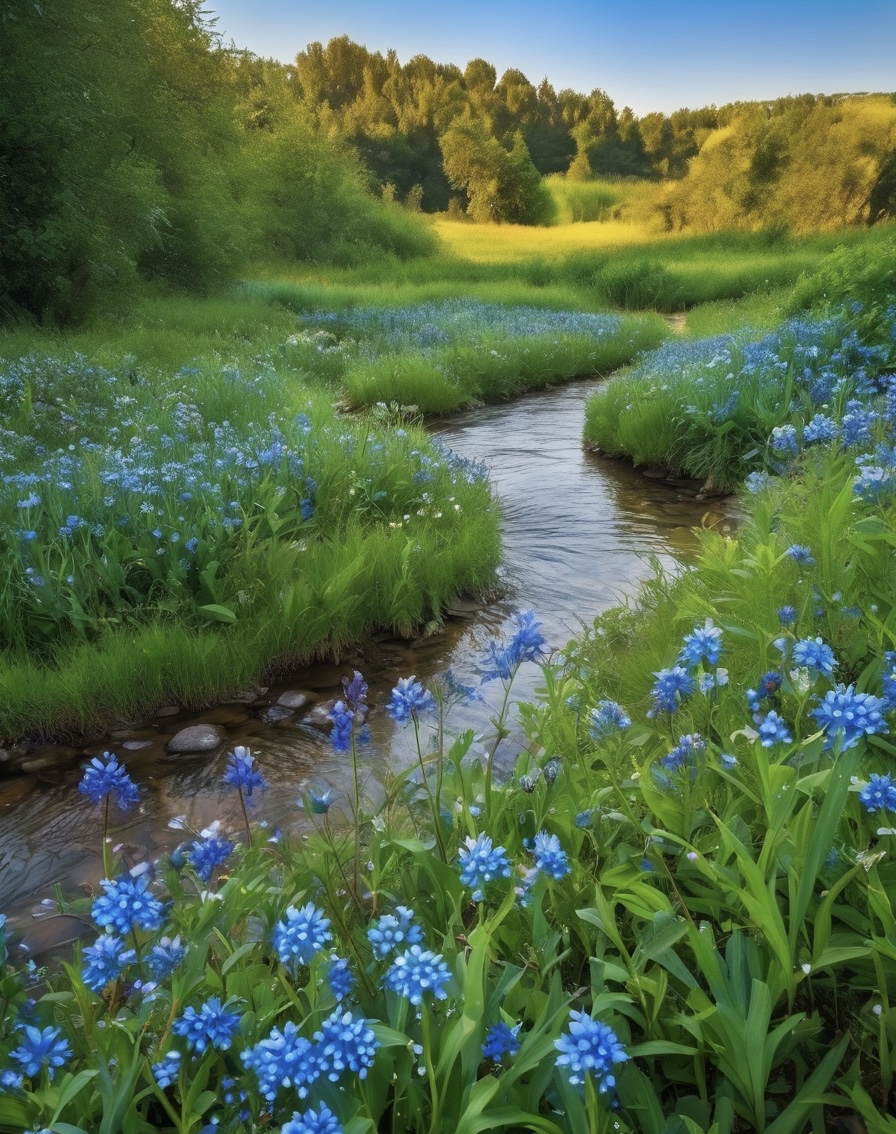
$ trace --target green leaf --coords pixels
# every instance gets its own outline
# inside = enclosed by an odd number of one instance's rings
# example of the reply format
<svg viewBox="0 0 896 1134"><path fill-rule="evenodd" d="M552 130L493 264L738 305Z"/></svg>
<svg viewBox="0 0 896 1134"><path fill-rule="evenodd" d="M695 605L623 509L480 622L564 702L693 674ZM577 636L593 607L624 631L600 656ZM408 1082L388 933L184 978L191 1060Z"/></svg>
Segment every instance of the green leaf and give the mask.
<svg viewBox="0 0 896 1134"><path fill-rule="evenodd" d="M231 624L237 622L237 617L233 610L228 607L218 604L207 604L197 608L199 613L204 614L209 620Z"/></svg>

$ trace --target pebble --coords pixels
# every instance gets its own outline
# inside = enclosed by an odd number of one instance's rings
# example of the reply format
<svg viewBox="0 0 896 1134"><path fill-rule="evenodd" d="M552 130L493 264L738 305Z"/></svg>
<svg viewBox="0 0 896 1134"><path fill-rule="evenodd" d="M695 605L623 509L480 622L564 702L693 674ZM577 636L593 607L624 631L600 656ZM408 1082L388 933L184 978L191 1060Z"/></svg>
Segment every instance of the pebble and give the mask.
<svg viewBox="0 0 896 1134"><path fill-rule="evenodd" d="M314 700L313 694L305 690L288 690L280 694L276 701L276 705L292 710L297 710L305 707Z"/></svg>
<svg viewBox="0 0 896 1134"><path fill-rule="evenodd" d="M213 724L194 724L182 729L173 736L166 744L166 751L172 754L196 754L214 751L227 741L227 731L219 725Z"/></svg>

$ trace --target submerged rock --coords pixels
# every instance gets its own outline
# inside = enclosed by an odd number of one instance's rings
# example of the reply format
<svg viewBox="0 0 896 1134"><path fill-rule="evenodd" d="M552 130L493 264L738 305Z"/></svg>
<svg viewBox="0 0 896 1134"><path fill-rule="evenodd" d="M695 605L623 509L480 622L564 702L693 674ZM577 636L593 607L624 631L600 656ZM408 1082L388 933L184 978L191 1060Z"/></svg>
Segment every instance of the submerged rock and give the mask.
<svg viewBox="0 0 896 1134"><path fill-rule="evenodd" d="M280 694L275 704L291 710L297 710L303 708L315 699L309 691L296 689L298 690L288 690Z"/></svg>
<svg viewBox="0 0 896 1134"><path fill-rule="evenodd" d="M176 733L166 744L166 752L173 754L197 754L214 751L227 741L227 732L221 725L202 723L188 726Z"/></svg>

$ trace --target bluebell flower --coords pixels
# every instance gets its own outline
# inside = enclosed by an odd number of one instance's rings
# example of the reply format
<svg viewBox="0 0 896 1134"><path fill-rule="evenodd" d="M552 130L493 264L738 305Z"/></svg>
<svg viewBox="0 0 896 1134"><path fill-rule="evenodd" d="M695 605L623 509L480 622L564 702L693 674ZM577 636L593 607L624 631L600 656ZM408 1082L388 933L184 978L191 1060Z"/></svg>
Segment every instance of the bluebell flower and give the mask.
<svg viewBox="0 0 896 1134"><path fill-rule="evenodd" d="M534 611L517 612L513 615L518 627L507 646L502 646L495 642L489 644L483 671L483 681L496 679L509 680L522 663L528 661L537 661L545 655L545 640L541 632L541 623L537 621Z"/></svg>
<svg viewBox="0 0 896 1134"><path fill-rule="evenodd" d="M617 702L606 700L600 700L597 705L590 713L590 735L595 740L599 740L615 732L625 730L631 726L631 719Z"/></svg>
<svg viewBox="0 0 896 1134"><path fill-rule="evenodd" d="M337 1001L341 1001L350 995L355 982L355 978L351 971L349 961L334 955L331 959L326 971L326 978L332 992Z"/></svg>
<svg viewBox="0 0 896 1134"><path fill-rule="evenodd" d="M884 667L881 678L882 684L882 697L886 712L896 708L896 651L887 651L884 655ZM896 388L896 382L893 387Z"/></svg>
<svg viewBox="0 0 896 1134"><path fill-rule="evenodd" d="M589 829L593 826L594 811L590 809L577 813L574 820L575 826L580 829Z"/></svg>
<svg viewBox="0 0 896 1134"><path fill-rule="evenodd" d="M272 945L282 963L294 970L300 965L307 965L331 941L330 922L322 911L310 902L300 909L289 907L285 912L284 918L275 926L272 935Z"/></svg>
<svg viewBox="0 0 896 1134"><path fill-rule="evenodd" d="M83 952L84 967L82 977L84 984L98 995L112 981L118 979L126 967L136 961L137 955L134 949L126 949L124 940L115 934L107 933L100 936L93 945L85 948Z"/></svg>
<svg viewBox="0 0 896 1134"><path fill-rule="evenodd" d="M23 1089L24 1077L21 1073L11 1070L5 1070L0 1075L0 1091L9 1093L21 1091Z"/></svg>
<svg viewBox="0 0 896 1134"><path fill-rule="evenodd" d="M815 565L816 561L811 552L811 549L802 545L794 544L786 549L785 553L798 564L807 567L811 567Z"/></svg>
<svg viewBox="0 0 896 1134"><path fill-rule="evenodd" d="M682 667L677 665L671 668L663 669L654 673L655 681L651 691L653 706L647 715L652 718L657 712L675 713L683 701L694 693L696 688L696 680Z"/></svg>
<svg viewBox="0 0 896 1134"><path fill-rule="evenodd" d="M558 836L549 834L545 831L541 831L534 837L534 858L537 869L555 880L560 880L571 871L567 856L561 845Z"/></svg>
<svg viewBox="0 0 896 1134"><path fill-rule="evenodd" d="M411 1004L420 1005L424 995L430 991L436 999L444 1000L448 997L443 987L450 979L450 973L442 955L423 949L415 943L403 953L397 955L384 977L385 987L409 1000Z"/></svg>
<svg viewBox="0 0 896 1134"><path fill-rule="evenodd" d="M345 703L341 700L336 702L333 708L327 715L327 719L331 721L333 725L330 735L330 742L335 752L348 752L351 748L351 743L354 715L352 711L348 709Z"/></svg>
<svg viewBox="0 0 896 1134"><path fill-rule="evenodd" d="M798 443L796 429L791 423L773 428L769 442L772 451L780 455L798 455Z"/></svg>
<svg viewBox="0 0 896 1134"><path fill-rule="evenodd" d="M716 666L721 653L722 630L714 625L711 619L707 619L704 626L695 628L692 632L684 637L684 644L678 658L678 663L693 667L698 666L705 659L709 666Z"/></svg>
<svg viewBox="0 0 896 1134"><path fill-rule="evenodd" d="M832 649L819 636L814 639L805 639L799 640L794 644L792 652L792 660L794 665L806 668L816 673L830 678L837 665Z"/></svg>
<svg viewBox="0 0 896 1134"><path fill-rule="evenodd" d="M255 765L255 760L249 748L239 745L228 755L227 765L222 781L227 785L237 788L247 806L254 806L253 791L264 791L267 787L267 783L263 775Z"/></svg>
<svg viewBox="0 0 896 1134"><path fill-rule="evenodd" d="M872 431L878 416L876 412L863 408L860 402L853 401L847 404L851 408L843 417L841 423L841 439L844 446L848 448L869 444L872 438Z"/></svg>
<svg viewBox="0 0 896 1134"><path fill-rule="evenodd" d="M376 1050L380 1045L364 1017L355 1017L352 1012L338 1009L322 1022L320 1031L315 1033L316 1057L321 1074L335 1083L345 1071L350 1071L362 1079L366 1078L368 1069L373 1063Z"/></svg>
<svg viewBox="0 0 896 1134"><path fill-rule="evenodd" d="M829 442L836 439L839 433L839 428L834 420L820 413L816 413L812 420L803 427L803 439L804 443Z"/></svg>
<svg viewBox="0 0 896 1134"><path fill-rule="evenodd" d="M777 743L790 744L793 740L785 721L772 709L758 727L759 738L763 747L769 748Z"/></svg>
<svg viewBox="0 0 896 1134"><path fill-rule="evenodd" d="M863 736L888 732L888 728L882 714L885 709L885 701L869 693L856 693L853 685L845 686L841 684L827 692L820 704L811 714L826 734L825 748L830 748L838 741L842 750L854 747Z"/></svg>
<svg viewBox="0 0 896 1134"><path fill-rule="evenodd" d="M873 773L869 776L869 781L859 794L859 799L869 813L883 810L884 811L896 812L896 789L891 772L883 775Z"/></svg>
<svg viewBox="0 0 896 1134"><path fill-rule="evenodd" d="M219 997L211 997L202 1004L198 1012L192 1006L188 1006L172 1025L173 1033L184 1038L191 1050L201 1054L210 1047L222 1052L229 1049L240 1024L240 1013L229 1010L235 1006L235 1002L231 997L223 1005Z"/></svg>
<svg viewBox="0 0 896 1134"><path fill-rule="evenodd" d="M394 915L390 914L383 915L368 928L367 935L376 958L382 960L403 946L418 945L424 940L421 928L414 923L414 912L407 907L398 906Z"/></svg>
<svg viewBox="0 0 896 1134"><path fill-rule="evenodd" d="M697 733L681 736L676 746L664 757L660 760L660 764L667 770L677 770L686 765L694 765L705 751L705 740Z"/></svg>
<svg viewBox="0 0 896 1134"><path fill-rule="evenodd" d="M126 811L139 800L139 790L114 754L105 751L102 758L94 757L86 768L79 786L79 791L87 796L95 803L100 803L110 795L114 796L117 804L121 810Z"/></svg>
<svg viewBox="0 0 896 1134"><path fill-rule="evenodd" d="M746 488L752 494L757 494L765 489L769 483L769 479L768 475L762 472L754 471L747 476L744 482Z"/></svg>
<svg viewBox="0 0 896 1134"><path fill-rule="evenodd" d="M723 769L731 770L738 765L738 759L733 755L724 753L720 755L720 762Z"/></svg>
<svg viewBox="0 0 896 1134"><path fill-rule="evenodd" d="M62 1028L50 1026L42 1029L31 1025L26 1025L20 1032L20 1046L11 1052L9 1058L20 1064L23 1075L33 1079L46 1066L50 1080L54 1077L56 1070L64 1065L72 1056L72 1050L66 1038L60 1038Z"/></svg>
<svg viewBox="0 0 896 1134"><path fill-rule="evenodd" d="M95 900L92 907L92 917L99 926L110 928L123 936L128 935L135 926L148 931L157 930L163 924L164 906L150 891L147 876L141 875L137 877L124 876L115 881L104 879L100 883L106 893Z"/></svg>
<svg viewBox="0 0 896 1134"><path fill-rule="evenodd" d="M484 887L496 878L510 877L512 870L510 861L503 847L493 847L492 839L484 833L474 839L468 835L465 840L466 846L459 850L460 878L464 886L474 890L473 901L484 901Z"/></svg>
<svg viewBox="0 0 896 1134"><path fill-rule="evenodd" d="M386 711L399 723L404 723L421 713L434 710L436 706L434 696L412 675L411 677L399 679L397 686L393 690L390 700L386 707Z"/></svg>
<svg viewBox="0 0 896 1134"><path fill-rule="evenodd" d="M513 1056L519 1052L521 1045L518 1035L522 1024L517 1024L512 1028L502 1021L500 1021L489 1029L481 1046L483 1058L499 1062L505 1054Z"/></svg>
<svg viewBox="0 0 896 1134"><path fill-rule="evenodd" d="M571 1010L569 1028L553 1043L559 1053L556 1066L565 1068L566 1077L572 1086L584 1085L586 1075L592 1074L600 1094L610 1093L615 1087L614 1064L626 1061L629 1057L619 1039L610 1027L600 1021L594 1020L583 1012Z"/></svg>
<svg viewBox="0 0 896 1134"><path fill-rule="evenodd" d="M302 1114L294 1112L291 1120L287 1121L281 1128L281 1134L343 1134L343 1127L333 1112L329 1110L326 1104L322 1103L318 1111L311 1109Z"/></svg>
<svg viewBox="0 0 896 1134"><path fill-rule="evenodd" d="M308 1087L316 1081L320 1074L315 1049L308 1039L300 1035L296 1024L290 1020L285 1023L282 1031L274 1027L269 1036L243 1051L241 1057L243 1064L255 1073L258 1081L260 1094L272 1105L281 1087L292 1087L301 1099L307 1097Z"/></svg>
<svg viewBox="0 0 896 1134"><path fill-rule="evenodd" d="M177 1080L181 1067L182 1053L174 1048L165 1055L162 1060L152 1065L151 1069L156 1082L161 1089L166 1089Z"/></svg>
<svg viewBox="0 0 896 1134"><path fill-rule="evenodd" d="M210 881L215 870L227 861L234 849L234 844L218 835L219 824L216 820L210 827L201 832L201 838L192 842L186 852L186 858L198 877L206 884Z"/></svg>
<svg viewBox="0 0 896 1134"><path fill-rule="evenodd" d="M364 715L369 709L366 700L368 693L368 684L359 671L355 670L351 679L343 677L342 682L345 693L346 702L356 714Z"/></svg>
<svg viewBox="0 0 896 1134"><path fill-rule="evenodd" d="M333 791L328 787L309 788L308 793L299 799L298 805L311 814L327 814L333 802Z"/></svg>
<svg viewBox="0 0 896 1134"><path fill-rule="evenodd" d="M798 618L798 613L795 607L791 605L786 605L779 608L777 612L778 617L782 626L787 627L794 624Z"/></svg>
<svg viewBox="0 0 896 1134"><path fill-rule="evenodd" d="M147 958L147 964L155 980L162 981L173 972L185 959L187 952L187 947L182 944L179 935L173 938L164 936L152 946Z"/></svg>

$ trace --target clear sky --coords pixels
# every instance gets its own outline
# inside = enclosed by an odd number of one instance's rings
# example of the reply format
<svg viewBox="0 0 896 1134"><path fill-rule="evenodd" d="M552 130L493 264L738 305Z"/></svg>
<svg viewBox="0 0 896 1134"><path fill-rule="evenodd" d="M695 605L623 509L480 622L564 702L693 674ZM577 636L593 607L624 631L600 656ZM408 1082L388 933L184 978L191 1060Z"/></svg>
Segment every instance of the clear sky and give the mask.
<svg viewBox="0 0 896 1134"><path fill-rule="evenodd" d="M344 34L373 50L395 49L402 63L417 53L462 66L479 55L502 70L518 67L535 85L546 76L558 90L567 86L585 93L598 86L606 91L619 109L628 104L637 114L810 92L896 91L896 0L630 0L449 0L442 4L418 0L207 0L206 13L217 18L217 30L239 47L289 63L307 44Z"/></svg>

